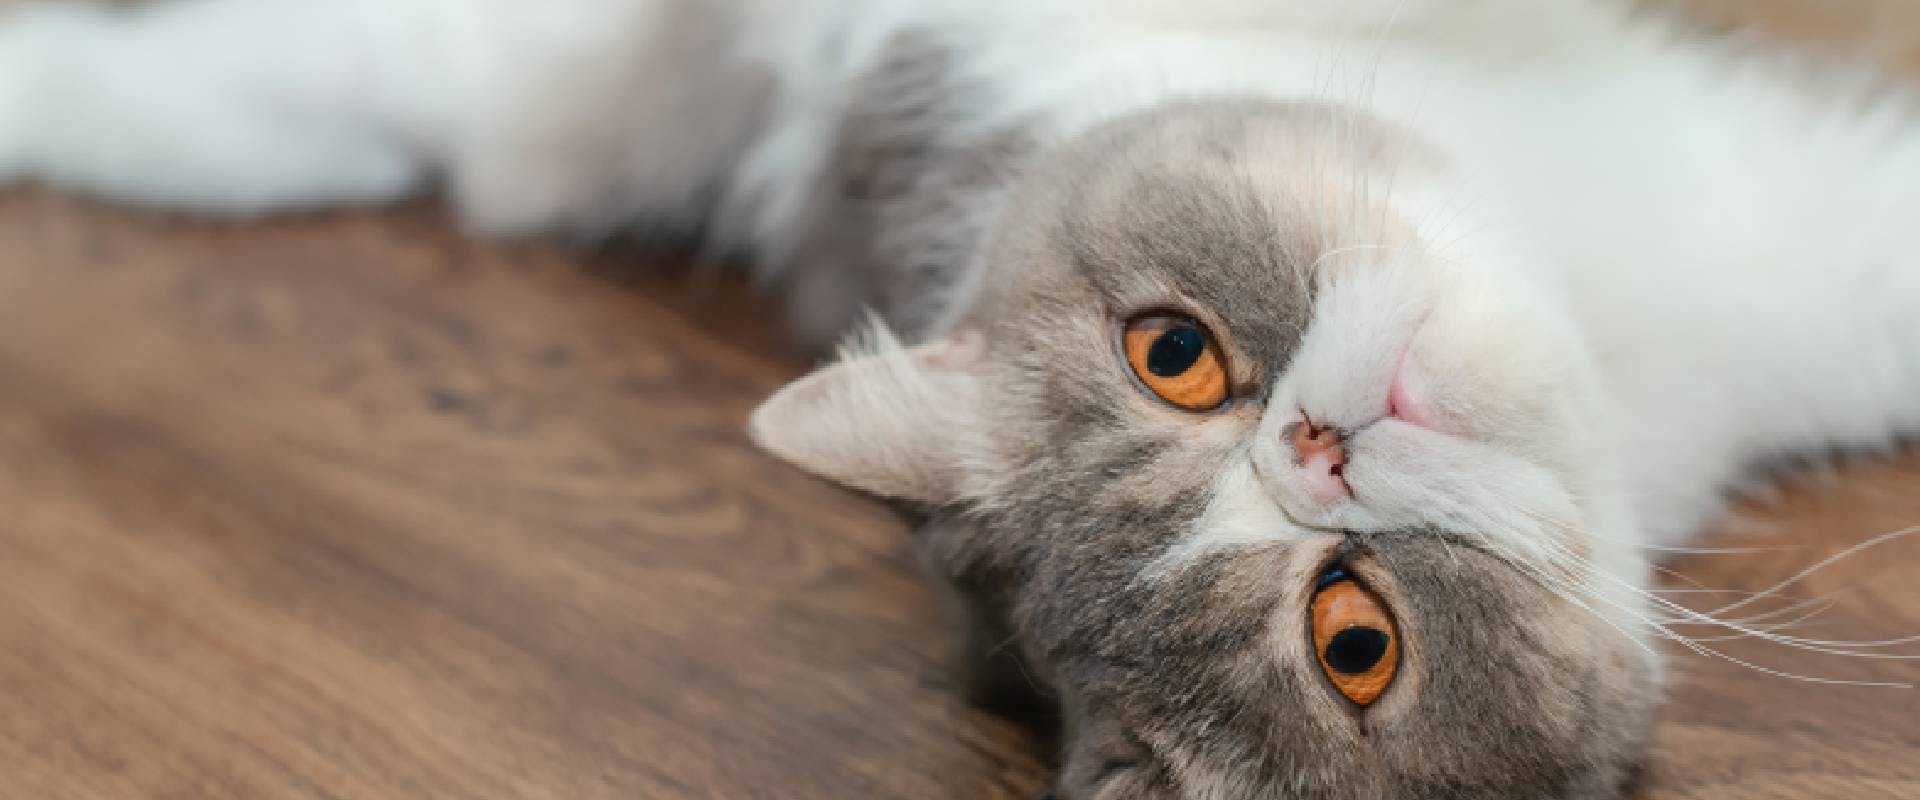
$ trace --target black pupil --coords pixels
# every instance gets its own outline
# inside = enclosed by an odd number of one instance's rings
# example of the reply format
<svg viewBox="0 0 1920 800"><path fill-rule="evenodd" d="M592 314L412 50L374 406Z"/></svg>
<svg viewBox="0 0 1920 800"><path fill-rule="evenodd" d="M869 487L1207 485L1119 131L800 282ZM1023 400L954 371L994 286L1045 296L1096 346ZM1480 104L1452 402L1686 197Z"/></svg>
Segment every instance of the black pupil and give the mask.
<svg viewBox="0 0 1920 800"><path fill-rule="evenodd" d="M1386 652L1389 642L1388 636L1385 632L1369 627L1354 626L1344 629L1335 635L1328 644L1324 654L1326 663L1333 669L1347 675L1364 674L1378 664Z"/></svg>
<svg viewBox="0 0 1920 800"><path fill-rule="evenodd" d="M1168 378L1179 376L1191 369L1205 351L1206 341L1201 331L1191 326L1170 328L1155 339L1148 352L1146 362L1148 370L1157 376Z"/></svg>

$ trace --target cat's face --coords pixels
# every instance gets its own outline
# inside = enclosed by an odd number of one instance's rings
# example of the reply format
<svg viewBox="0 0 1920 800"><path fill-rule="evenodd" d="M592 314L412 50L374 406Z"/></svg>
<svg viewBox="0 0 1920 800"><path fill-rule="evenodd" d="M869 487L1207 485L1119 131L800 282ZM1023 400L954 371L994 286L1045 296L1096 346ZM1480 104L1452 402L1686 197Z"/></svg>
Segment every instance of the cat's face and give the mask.
<svg viewBox="0 0 1920 800"><path fill-rule="evenodd" d="M1593 798L1614 796L1639 765L1653 698L1654 669L1625 586L1639 583L1612 532L1623 526L1580 421L1589 398L1579 342L1510 270L1516 255L1439 241L1429 162L1388 129L1324 107L1212 108L1195 104L1114 124L1064 148L1021 186L996 231L982 290L954 336L906 350L886 342L793 384L756 415L755 434L768 448L808 468L866 490L927 504L939 520L924 543L940 567L1007 610L1026 658L1057 692L1070 730L1058 793L1065 798Z"/></svg>

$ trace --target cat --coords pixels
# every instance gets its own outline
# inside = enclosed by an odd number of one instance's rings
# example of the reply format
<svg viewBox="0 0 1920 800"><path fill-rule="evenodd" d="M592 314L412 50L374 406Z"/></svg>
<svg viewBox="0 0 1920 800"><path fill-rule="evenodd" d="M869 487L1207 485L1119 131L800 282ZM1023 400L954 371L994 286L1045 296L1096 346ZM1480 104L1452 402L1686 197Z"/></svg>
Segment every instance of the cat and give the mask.
<svg viewBox="0 0 1920 800"><path fill-rule="evenodd" d="M1064 724L1054 798L1615 798L1630 790L1645 763L1665 640L1713 654L1674 623L1716 624L1786 645L1846 650L1695 613L1651 595L1649 554L1685 543L1759 459L1825 447L1886 448L1920 426L1920 130L1914 97L1860 68L1805 64L1701 42L1605 0L785 0L177 0L132 10L36 4L0 18L0 180L36 180L119 199L235 215L398 198L438 185L482 234L598 235L639 227L693 236L714 256L744 256L788 301L797 341L818 344L858 331L840 357L770 397L748 424L757 443L803 469L897 503L921 523L913 542L969 624L981 690L1036 686Z"/></svg>

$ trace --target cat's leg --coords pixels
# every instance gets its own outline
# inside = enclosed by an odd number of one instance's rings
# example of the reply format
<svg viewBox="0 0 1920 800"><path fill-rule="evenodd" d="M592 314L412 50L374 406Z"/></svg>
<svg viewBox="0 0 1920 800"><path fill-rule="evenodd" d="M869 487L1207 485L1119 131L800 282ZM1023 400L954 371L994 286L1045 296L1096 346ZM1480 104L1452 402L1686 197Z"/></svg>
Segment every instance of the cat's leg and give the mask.
<svg viewBox="0 0 1920 800"><path fill-rule="evenodd" d="M430 89L435 77L430 55L409 53L399 15L374 14L370 2L289 2L285 0L189 0L132 11L68 4L31 6L0 19L0 177L36 179L120 199L176 204L223 212L247 212L326 202L379 200L397 197L419 184L444 101Z"/></svg>
<svg viewBox="0 0 1920 800"><path fill-rule="evenodd" d="M486 230L524 232L573 224L610 225L635 215L674 219L696 216L753 132L766 82L743 67L728 66L733 3L668 0L574 0L561 4L507 0L180 0L132 10L41 4L0 18L0 180L32 179L115 198L234 213L397 198L441 176L469 221Z"/></svg>

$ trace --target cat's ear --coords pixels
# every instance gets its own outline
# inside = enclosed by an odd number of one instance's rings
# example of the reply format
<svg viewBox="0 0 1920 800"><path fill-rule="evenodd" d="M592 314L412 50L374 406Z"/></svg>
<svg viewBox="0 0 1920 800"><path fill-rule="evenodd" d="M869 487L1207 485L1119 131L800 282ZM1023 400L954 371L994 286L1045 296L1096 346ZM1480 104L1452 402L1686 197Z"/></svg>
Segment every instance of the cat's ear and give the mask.
<svg viewBox="0 0 1920 800"><path fill-rule="evenodd" d="M880 496L937 504L958 500L968 475L979 468L985 452L984 419L979 414L984 345L977 334L965 332L909 348L902 346L877 325L865 341L847 349L837 361L791 383L767 400L750 418L749 433L759 446L807 471Z"/></svg>

